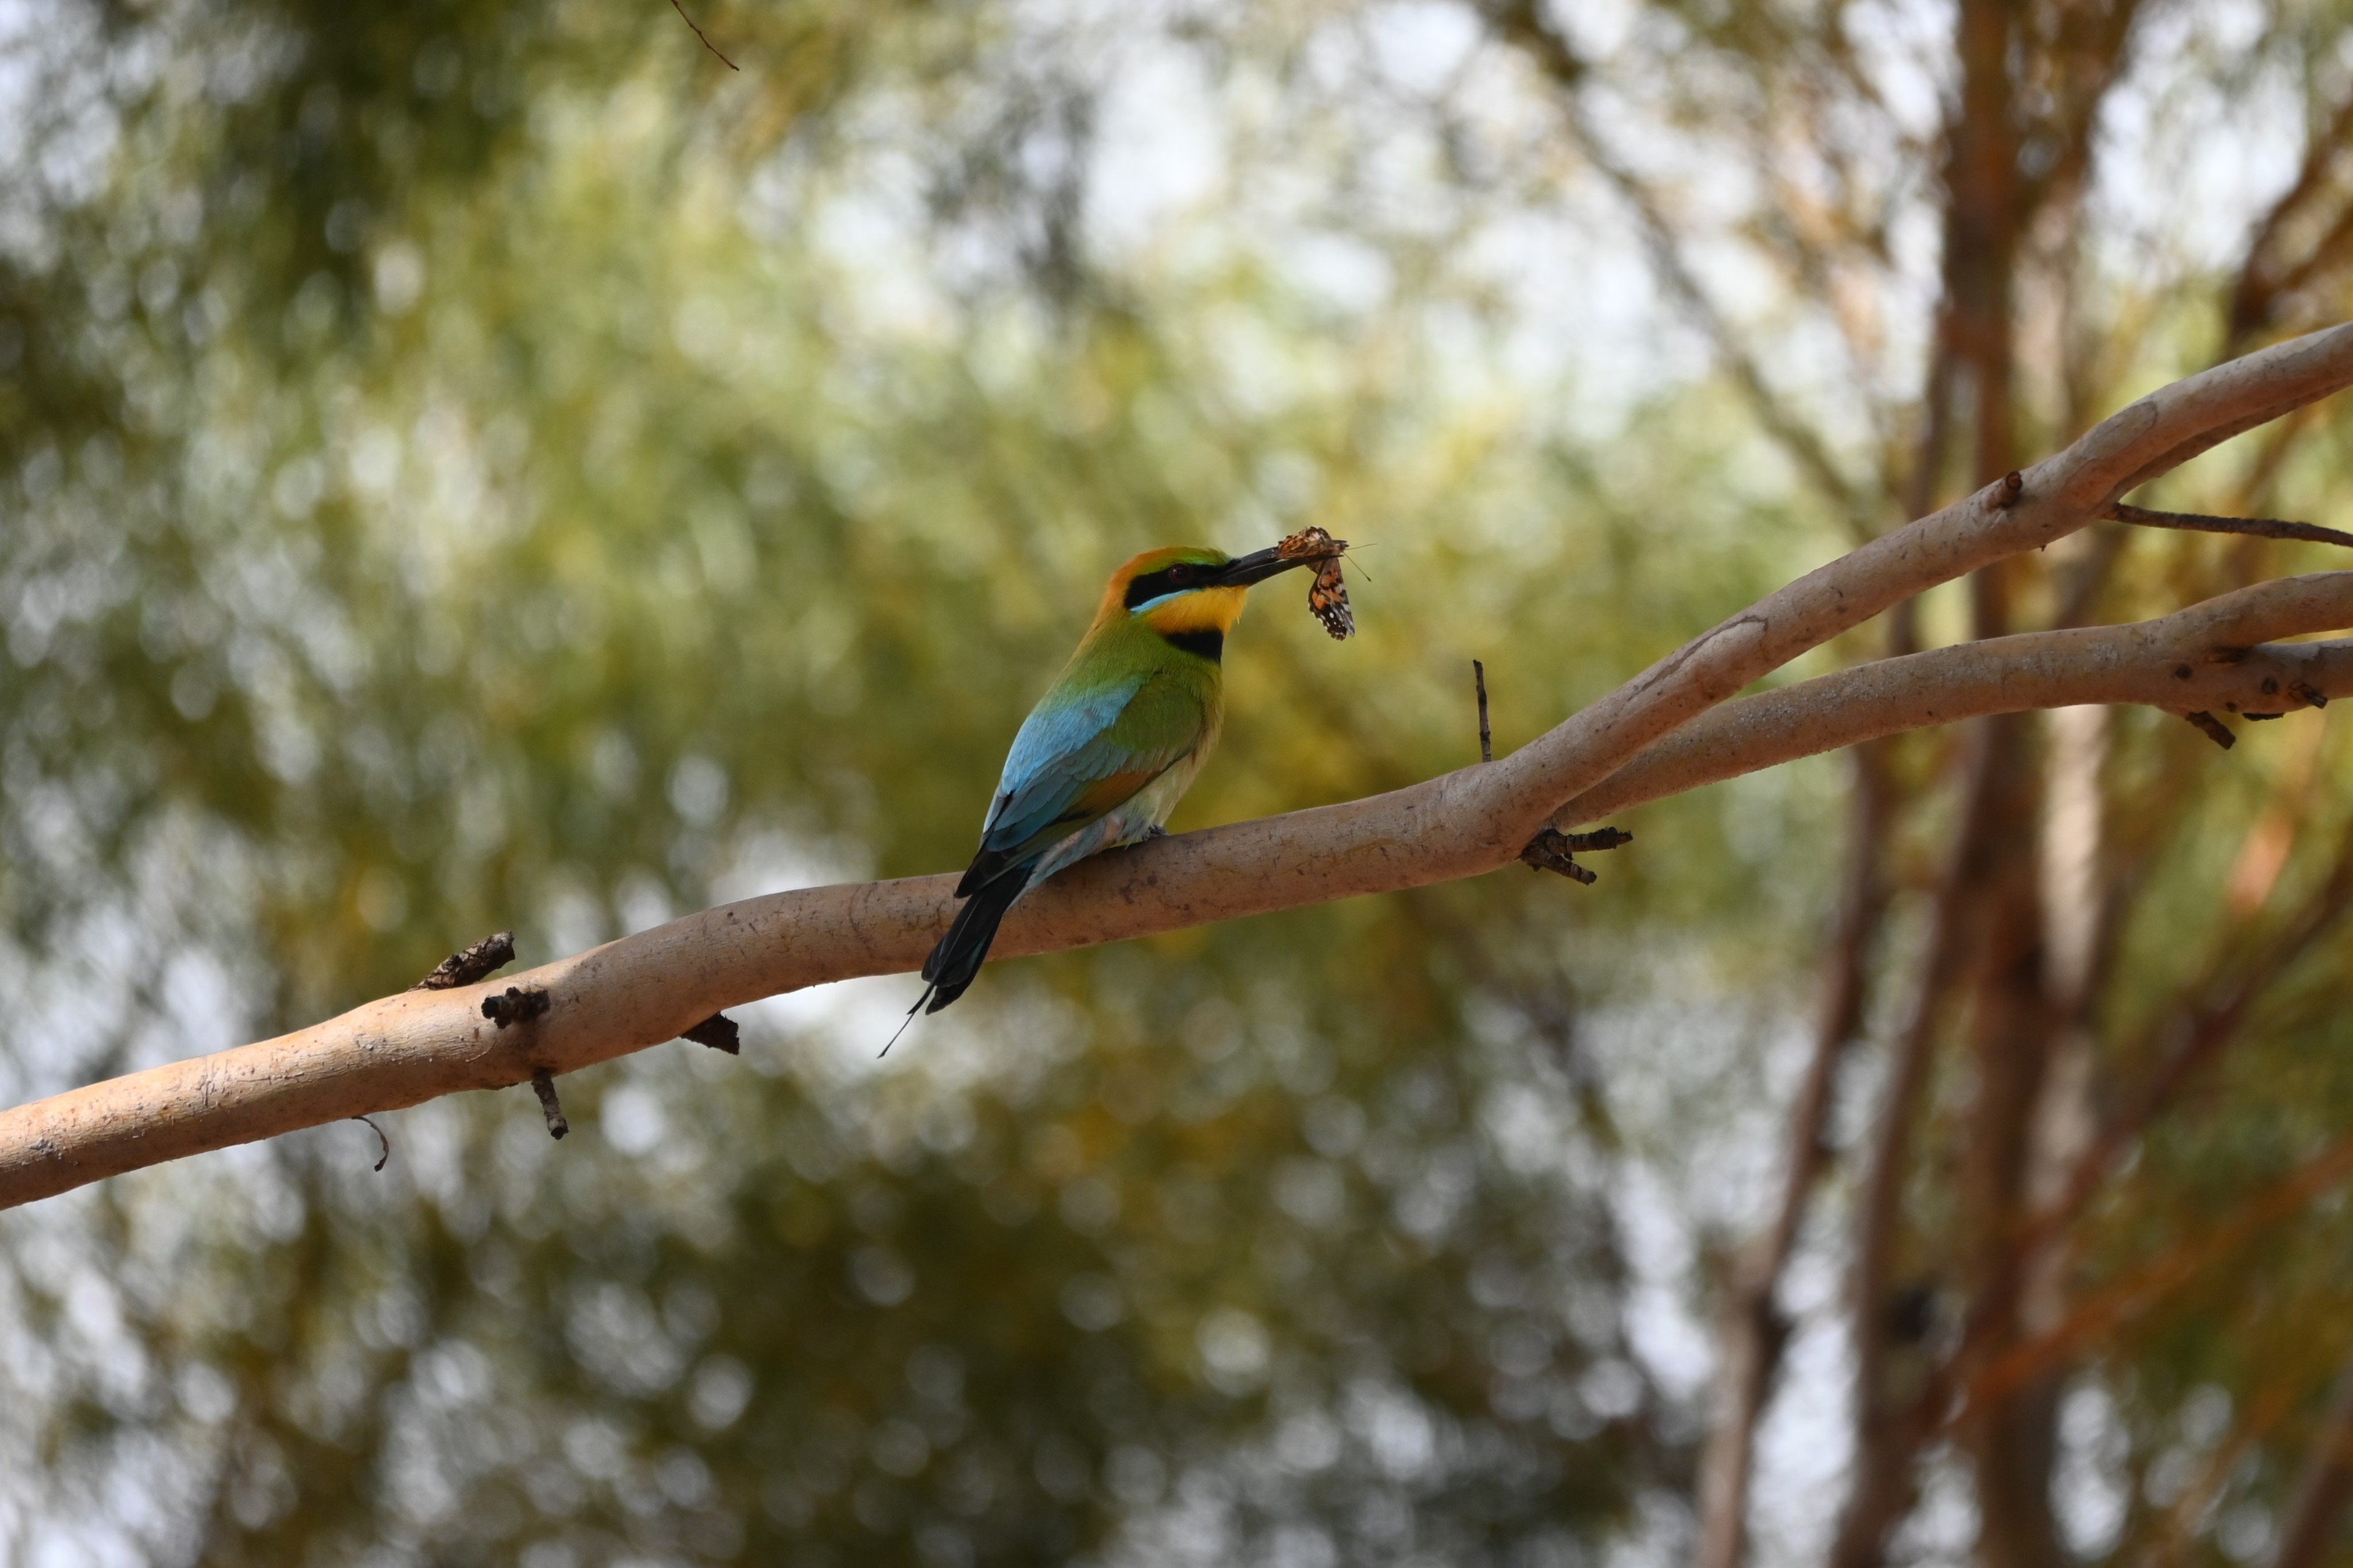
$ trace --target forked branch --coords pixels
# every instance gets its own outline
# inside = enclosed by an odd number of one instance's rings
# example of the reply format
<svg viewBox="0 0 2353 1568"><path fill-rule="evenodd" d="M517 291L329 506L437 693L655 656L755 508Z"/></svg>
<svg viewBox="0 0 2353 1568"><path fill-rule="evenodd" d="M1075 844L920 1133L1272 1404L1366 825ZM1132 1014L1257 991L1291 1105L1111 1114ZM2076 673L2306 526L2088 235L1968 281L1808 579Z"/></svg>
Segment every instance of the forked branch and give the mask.
<svg viewBox="0 0 2353 1568"><path fill-rule="evenodd" d="M1721 624L1511 755L1379 796L1166 838L1074 866L1014 910L996 948L1005 957L1091 945L1303 905L1477 875L1512 863L1556 814L1571 821L1872 736L1988 712L2116 700L2218 712L2280 711L2353 690L2353 656L2332 647L2255 647L2275 637L2353 626L2353 577L2338 574L2268 584L2144 626L2018 638L1888 661L1732 705L1704 726L1691 721L1792 659L1921 592L1996 561L2050 544L2102 517L2125 493L2232 436L2353 384L2353 327L2341 326L2255 353L2168 386L2110 417L2057 457L1821 566ZM492 984L400 994L280 1038L141 1072L0 1113L0 1206L20 1204L124 1171L466 1089L501 1088L575 1070L676 1037L733 1005L829 981L914 970L948 919L955 878L942 876L779 893L713 909Z"/></svg>

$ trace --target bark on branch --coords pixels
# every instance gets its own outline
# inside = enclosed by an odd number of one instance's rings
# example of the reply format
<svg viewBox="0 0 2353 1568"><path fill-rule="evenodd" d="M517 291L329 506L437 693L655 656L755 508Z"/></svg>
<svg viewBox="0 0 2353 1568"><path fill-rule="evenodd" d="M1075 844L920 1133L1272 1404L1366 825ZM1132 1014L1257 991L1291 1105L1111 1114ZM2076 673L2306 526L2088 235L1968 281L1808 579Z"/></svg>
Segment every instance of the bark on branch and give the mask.
<svg viewBox="0 0 2353 1568"><path fill-rule="evenodd" d="M2353 384L2353 326L2341 326L2264 350L2170 385L2118 412L2056 457L1821 566L1719 625L1514 754L1383 795L1166 838L1076 866L1016 909L996 947L1006 957L1091 945L1282 909L1476 875L1507 865L1556 814L1576 819L1871 736L1987 712L2116 700L2223 711L2285 710L2292 679L2327 698L2353 666L2343 652L2265 647L2230 663L2212 657L2285 635L2353 626L2344 574L2264 585L2146 626L2003 640L1850 670L1833 699L1815 681L1740 703L1630 771L1628 764L1751 682L1909 597L1995 561L2047 545L2099 518L2127 491L2235 434ZM507 979L547 1006L502 1028L482 1013L491 985L397 994L276 1039L152 1069L0 1113L0 1207L24 1203L131 1169L466 1089L501 1088L574 1070L670 1039L731 1005L824 982L915 969L949 916L954 877L940 876L779 893L713 909Z"/></svg>
<svg viewBox="0 0 2353 1568"><path fill-rule="evenodd" d="M2094 704L2144 704L2183 715L2191 711L2270 716L2321 705L2353 688L2353 642L2273 644L2274 638L2353 626L2353 571L2284 579L2253 585L2149 622L2012 636L1882 660L1725 704L1643 752L1608 781L1568 804L1558 816L1563 824L1598 820L1642 804L1778 764L1905 731L2004 712Z"/></svg>

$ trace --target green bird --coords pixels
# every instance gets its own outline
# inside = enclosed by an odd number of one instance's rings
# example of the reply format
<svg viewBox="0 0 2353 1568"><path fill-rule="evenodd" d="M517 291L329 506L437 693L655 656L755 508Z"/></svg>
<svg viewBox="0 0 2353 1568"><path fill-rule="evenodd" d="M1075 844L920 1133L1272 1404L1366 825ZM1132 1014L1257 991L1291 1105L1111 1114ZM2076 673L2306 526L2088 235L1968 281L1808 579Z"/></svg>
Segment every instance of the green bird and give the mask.
<svg viewBox="0 0 2353 1568"><path fill-rule="evenodd" d="M1059 678L1026 719L1014 741L983 826L980 848L955 890L965 902L921 970L928 986L912 1011L936 1012L960 997L975 980L1006 914L1026 892L1080 858L1156 835L1203 765L1219 737L1223 713L1221 658L1225 638L1242 614L1249 587L1293 567L1318 564L1314 558L1271 548L1236 558L1211 548L1184 545L1139 554L1113 574L1091 627Z"/></svg>

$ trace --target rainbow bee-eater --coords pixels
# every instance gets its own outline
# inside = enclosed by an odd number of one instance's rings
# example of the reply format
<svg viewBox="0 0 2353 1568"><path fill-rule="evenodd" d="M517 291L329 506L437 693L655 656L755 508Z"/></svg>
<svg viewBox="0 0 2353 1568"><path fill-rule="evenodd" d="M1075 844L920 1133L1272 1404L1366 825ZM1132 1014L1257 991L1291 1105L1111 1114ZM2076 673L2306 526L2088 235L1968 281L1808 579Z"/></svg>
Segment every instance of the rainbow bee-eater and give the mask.
<svg viewBox="0 0 2353 1568"><path fill-rule="evenodd" d="M955 890L964 903L922 969L928 986L916 1006L935 1013L962 995L976 976L1007 912L1028 891L1080 858L1156 835L1207 760L1219 736L1223 714L1221 658L1226 637L1240 617L1250 586L1313 560L1268 549L1235 558L1215 549L1186 545L1139 554L1113 573L1090 629L1060 676L1017 732L983 826L980 848Z"/></svg>

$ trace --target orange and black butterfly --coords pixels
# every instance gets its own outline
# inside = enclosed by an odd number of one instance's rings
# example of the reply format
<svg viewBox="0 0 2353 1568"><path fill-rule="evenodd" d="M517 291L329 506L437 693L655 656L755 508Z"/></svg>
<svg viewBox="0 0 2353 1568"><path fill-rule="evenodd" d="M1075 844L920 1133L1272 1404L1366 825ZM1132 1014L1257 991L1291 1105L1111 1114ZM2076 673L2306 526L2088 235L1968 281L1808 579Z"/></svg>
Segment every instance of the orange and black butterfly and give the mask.
<svg viewBox="0 0 2353 1568"><path fill-rule="evenodd" d="M1308 595L1309 607L1333 638L1344 641L1356 630L1343 577L1341 558L1348 547L1346 541L1335 539L1320 526L1311 526L1282 540L1277 548L1285 559L1314 559L1319 563Z"/></svg>

